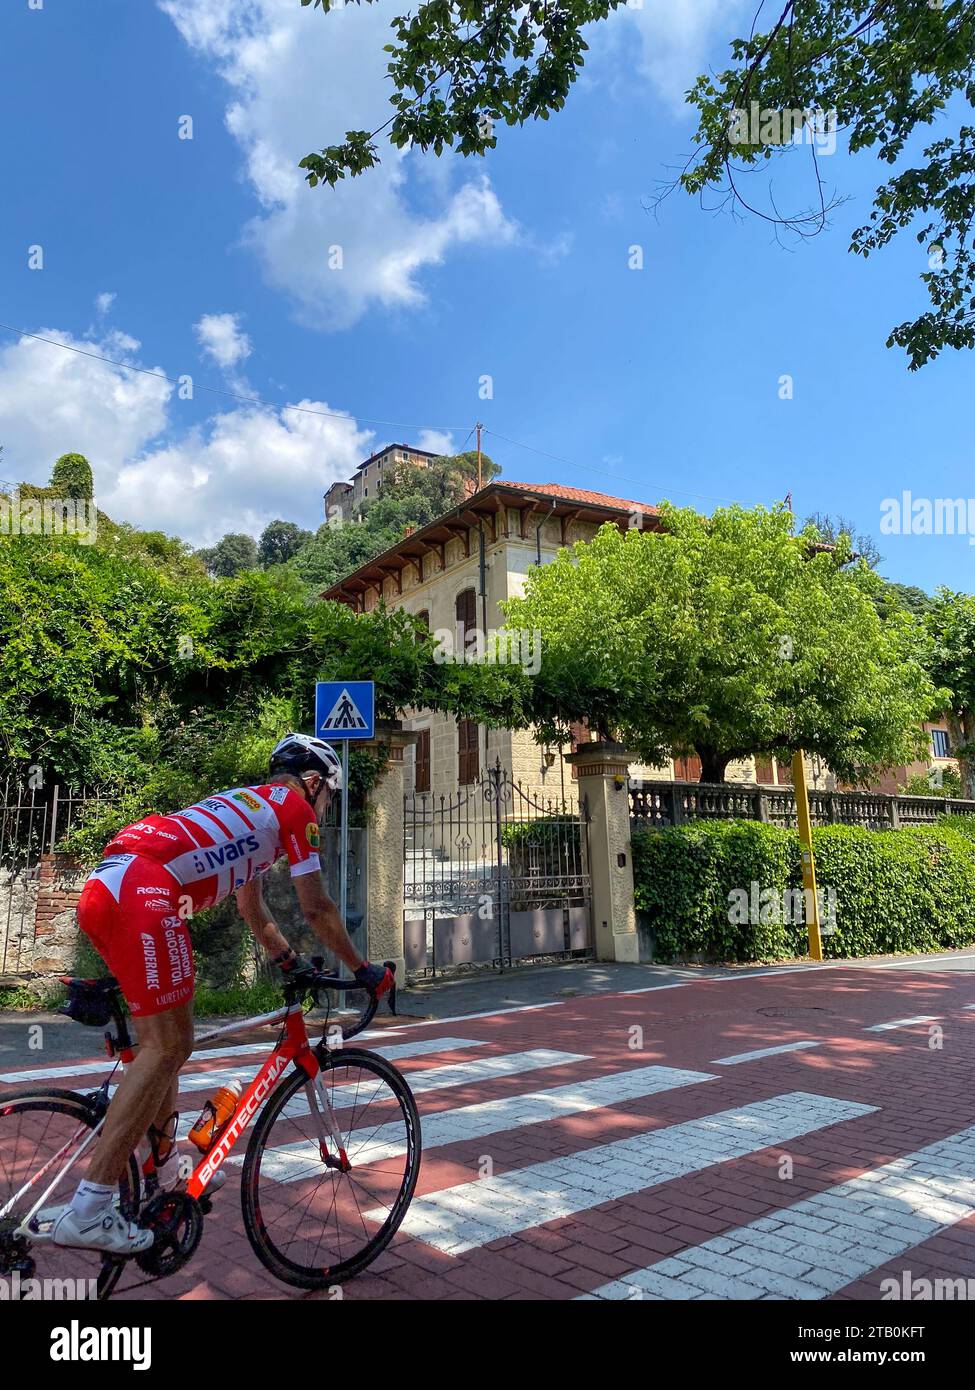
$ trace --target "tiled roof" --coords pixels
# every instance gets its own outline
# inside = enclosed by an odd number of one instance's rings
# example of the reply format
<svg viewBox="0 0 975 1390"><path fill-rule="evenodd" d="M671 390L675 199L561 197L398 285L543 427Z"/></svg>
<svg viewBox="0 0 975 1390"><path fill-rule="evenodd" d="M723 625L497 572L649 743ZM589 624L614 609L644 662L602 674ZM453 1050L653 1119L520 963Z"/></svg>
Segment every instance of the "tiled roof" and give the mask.
<svg viewBox="0 0 975 1390"><path fill-rule="evenodd" d="M508 487L527 490L567 500L620 509L634 509L654 513L658 510L652 504L623 499L610 495L594 491L575 488L558 484L544 484L513 482L499 477L495 482Z"/></svg>

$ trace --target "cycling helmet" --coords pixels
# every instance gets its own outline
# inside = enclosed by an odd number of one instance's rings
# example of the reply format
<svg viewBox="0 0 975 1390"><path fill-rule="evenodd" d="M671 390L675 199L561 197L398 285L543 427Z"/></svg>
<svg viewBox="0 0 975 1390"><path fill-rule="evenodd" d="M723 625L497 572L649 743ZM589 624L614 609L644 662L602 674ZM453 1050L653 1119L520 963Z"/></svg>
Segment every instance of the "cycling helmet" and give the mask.
<svg viewBox="0 0 975 1390"><path fill-rule="evenodd" d="M320 773L333 791L342 790L342 769L340 759L331 745L318 738L298 733L289 733L275 746L270 759L269 770L271 774L289 773L298 776L305 772L312 771Z"/></svg>

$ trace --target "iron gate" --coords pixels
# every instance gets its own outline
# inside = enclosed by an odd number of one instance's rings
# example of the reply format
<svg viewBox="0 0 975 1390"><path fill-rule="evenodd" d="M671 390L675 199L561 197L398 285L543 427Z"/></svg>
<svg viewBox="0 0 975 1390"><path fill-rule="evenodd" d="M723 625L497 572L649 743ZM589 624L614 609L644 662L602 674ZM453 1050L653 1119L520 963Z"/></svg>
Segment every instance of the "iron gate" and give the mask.
<svg viewBox="0 0 975 1390"><path fill-rule="evenodd" d="M480 779L451 796L417 792L406 794L404 810L404 955L409 973L432 973L460 967L491 966L502 971L516 961L587 955L592 951L590 899L588 806L536 796L514 780L498 760Z"/></svg>
<svg viewBox="0 0 975 1390"><path fill-rule="evenodd" d="M53 852L91 794L58 785L35 787L12 774L0 779L0 978L14 979L31 974L34 946L35 924L42 857Z"/></svg>

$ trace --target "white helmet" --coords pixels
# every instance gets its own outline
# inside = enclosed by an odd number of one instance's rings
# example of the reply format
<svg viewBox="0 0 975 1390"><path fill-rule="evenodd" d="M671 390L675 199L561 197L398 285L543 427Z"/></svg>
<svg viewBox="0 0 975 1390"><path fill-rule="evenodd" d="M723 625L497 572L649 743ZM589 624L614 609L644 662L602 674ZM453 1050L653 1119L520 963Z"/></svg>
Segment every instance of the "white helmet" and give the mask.
<svg viewBox="0 0 975 1390"><path fill-rule="evenodd" d="M289 733L277 743L271 755L269 767L269 773L289 773L299 776L304 772L313 771L320 773L333 791L338 792L342 787L342 767L338 756L332 746L319 738L298 733Z"/></svg>

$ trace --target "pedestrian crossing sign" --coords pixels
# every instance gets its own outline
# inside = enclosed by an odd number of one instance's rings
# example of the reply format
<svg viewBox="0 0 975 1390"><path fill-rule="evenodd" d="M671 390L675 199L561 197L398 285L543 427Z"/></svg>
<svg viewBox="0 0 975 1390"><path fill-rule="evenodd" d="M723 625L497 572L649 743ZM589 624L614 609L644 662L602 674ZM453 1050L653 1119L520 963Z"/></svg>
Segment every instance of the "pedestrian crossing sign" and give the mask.
<svg viewBox="0 0 975 1390"><path fill-rule="evenodd" d="M375 684L371 681L331 681L316 683L316 735L327 740L360 740L374 737Z"/></svg>

